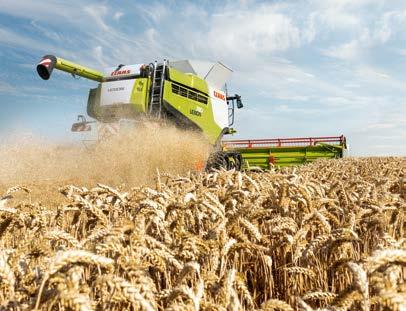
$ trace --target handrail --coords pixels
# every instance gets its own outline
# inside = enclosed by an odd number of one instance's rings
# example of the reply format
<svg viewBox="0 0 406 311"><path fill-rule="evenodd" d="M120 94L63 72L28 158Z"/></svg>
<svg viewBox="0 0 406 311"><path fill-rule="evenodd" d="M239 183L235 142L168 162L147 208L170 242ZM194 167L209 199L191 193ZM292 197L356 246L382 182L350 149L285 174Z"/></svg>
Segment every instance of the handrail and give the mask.
<svg viewBox="0 0 406 311"><path fill-rule="evenodd" d="M326 143L334 145L346 145L346 139L344 135L339 136L313 137L287 138L260 139L226 140L222 142L224 147L245 148L250 148L273 147L282 147L305 146L314 146L320 143Z"/></svg>

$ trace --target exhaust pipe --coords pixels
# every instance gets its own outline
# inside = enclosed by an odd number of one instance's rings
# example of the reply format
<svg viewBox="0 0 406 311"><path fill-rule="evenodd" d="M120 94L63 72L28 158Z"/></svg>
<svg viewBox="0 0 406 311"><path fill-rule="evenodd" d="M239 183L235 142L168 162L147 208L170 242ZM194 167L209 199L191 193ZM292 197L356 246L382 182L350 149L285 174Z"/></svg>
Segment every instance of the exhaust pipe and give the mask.
<svg viewBox="0 0 406 311"><path fill-rule="evenodd" d="M103 73L75 63L65 60L61 58L58 58L53 55L45 55L37 65L37 72L40 77L45 80L49 79L52 73L54 68L63 71L70 73L75 76L79 76L95 81L100 82L104 82L104 77Z"/></svg>
<svg viewBox="0 0 406 311"><path fill-rule="evenodd" d="M44 80L48 80L50 77L55 66L57 62L57 58L55 56L51 55L45 55L38 64L37 67L37 71L39 76Z"/></svg>

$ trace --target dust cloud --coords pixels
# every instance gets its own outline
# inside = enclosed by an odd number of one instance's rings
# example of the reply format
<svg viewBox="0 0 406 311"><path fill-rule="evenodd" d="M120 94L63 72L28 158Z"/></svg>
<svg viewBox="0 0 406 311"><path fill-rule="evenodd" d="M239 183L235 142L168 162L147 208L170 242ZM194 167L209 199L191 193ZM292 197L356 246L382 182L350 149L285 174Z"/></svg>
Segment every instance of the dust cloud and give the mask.
<svg viewBox="0 0 406 311"><path fill-rule="evenodd" d="M157 169L161 172L173 174L183 174L190 170L201 168L210 151L210 146L201 134L193 132L187 132L173 127L163 126L144 126L136 129L128 130L103 141L85 145L80 143L67 145L52 144L39 139L18 139L0 145L0 185L52 183L64 184L69 183L92 186L99 182L115 186L124 184L128 186L136 186L153 182Z"/></svg>

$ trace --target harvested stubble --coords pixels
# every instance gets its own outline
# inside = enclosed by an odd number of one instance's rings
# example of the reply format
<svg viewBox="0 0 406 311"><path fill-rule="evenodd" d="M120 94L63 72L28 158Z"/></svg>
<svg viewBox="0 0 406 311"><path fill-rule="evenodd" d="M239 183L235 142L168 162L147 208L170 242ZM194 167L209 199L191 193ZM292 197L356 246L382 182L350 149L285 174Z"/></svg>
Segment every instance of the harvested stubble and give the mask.
<svg viewBox="0 0 406 311"><path fill-rule="evenodd" d="M1 305L3 309L94 310L313 310L317 308L327 310L402 310L406 309L405 274L406 255L405 224L406 194L406 158L370 158L321 161L300 167L277 171L244 173L223 171L201 174L191 173L185 177L157 174L156 188L140 187L126 191L99 184L93 190L69 185L59 190L69 201L59 207L17 202L10 198L16 190L29 191L22 187L14 187L0 199L0 240L2 249L0 253Z"/></svg>

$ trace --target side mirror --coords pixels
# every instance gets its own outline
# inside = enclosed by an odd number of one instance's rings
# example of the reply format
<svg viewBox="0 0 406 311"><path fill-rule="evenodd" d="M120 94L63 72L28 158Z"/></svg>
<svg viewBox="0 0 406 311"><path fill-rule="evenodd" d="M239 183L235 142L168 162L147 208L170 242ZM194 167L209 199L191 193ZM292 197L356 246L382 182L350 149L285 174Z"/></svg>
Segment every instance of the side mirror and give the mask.
<svg viewBox="0 0 406 311"><path fill-rule="evenodd" d="M73 123L71 129L72 132L86 132L91 131L91 125L85 122L76 122L78 123Z"/></svg>
<svg viewBox="0 0 406 311"><path fill-rule="evenodd" d="M237 108L240 109L244 107L242 101L241 102L241 98L239 95L236 100Z"/></svg>
<svg viewBox="0 0 406 311"><path fill-rule="evenodd" d="M90 124L95 122L91 121L87 121L85 117L82 115L78 115L77 120L80 122L73 123L71 129L72 132L84 132L91 131L91 129L92 129Z"/></svg>
<svg viewBox="0 0 406 311"><path fill-rule="evenodd" d="M235 96L228 96L227 98L227 102L230 101L232 102L234 108L234 100L236 100L237 108L239 109L243 108L243 105L241 100L241 96L237 94L233 95Z"/></svg>

